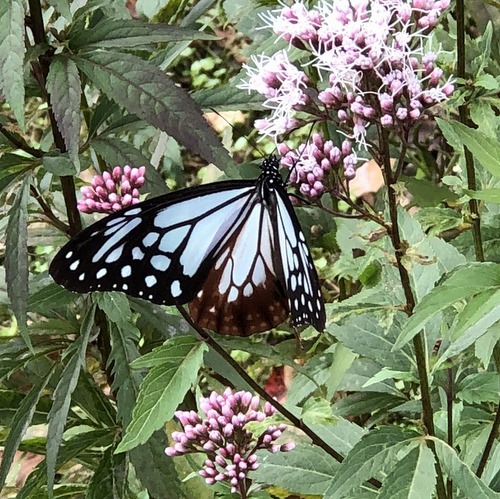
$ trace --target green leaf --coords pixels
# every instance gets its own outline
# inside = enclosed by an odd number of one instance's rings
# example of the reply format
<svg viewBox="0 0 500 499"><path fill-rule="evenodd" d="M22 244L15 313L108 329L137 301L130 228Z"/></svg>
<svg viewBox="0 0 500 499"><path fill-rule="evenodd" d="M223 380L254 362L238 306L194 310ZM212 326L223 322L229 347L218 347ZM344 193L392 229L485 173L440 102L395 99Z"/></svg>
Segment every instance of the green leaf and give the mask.
<svg viewBox="0 0 500 499"><path fill-rule="evenodd" d="M477 499L500 499L500 493L495 492L491 489L479 478L475 474L465 463L460 460L455 450L442 441L438 439L433 438L435 445L438 458L441 466L443 470L453 482L453 484L461 490L465 497Z"/></svg>
<svg viewBox="0 0 500 499"><path fill-rule="evenodd" d="M179 499L185 497L180 490L179 476L174 465L174 460L165 455L165 449L168 445L164 430L160 430L153 433L146 443L130 450L129 455L137 475L141 482L148 490L150 497L155 497L165 499Z"/></svg>
<svg viewBox="0 0 500 499"><path fill-rule="evenodd" d="M168 420L172 417L174 412L183 399L187 391L196 381L199 369L203 361L203 355L207 348L206 344L192 337L181 337L170 338L164 345L147 356L146 365L154 356L154 363L158 362L159 357L163 357L164 362L151 370L142 383L136 407L134 408L132 421L128 426L125 436L118 448L117 452L128 450L146 441L154 431L158 429ZM143 367L142 359L138 359L133 363L133 367Z"/></svg>
<svg viewBox="0 0 500 499"><path fill-rule="evenodd" d="M88 311L83 319L79 338L67 349L66 363L53 395L54 400L52 408L49 414L47 436L47 452L45 461L47 469L47 482L49 493L50 494L53 488L56 465L59 450L62 440L67 417L70 408L71 396L77 384L81 369L84 365L86 349L94 323L94 318L96 307L94 304Z"/></svg>
<svg viewBox="0 0 500 499"><path fill-rule="evenodd" d="M32 164L32 159L13 154L5 153L0 158L0 192L4 190L8 186L16 179L30 168Z"/></svg>
<svg viewBox="0 0 500 499"><path fill-rule="evenodd" d="M491 402L495 404L498 404L500 397L500 374L495 372L482 372L480 373L470 374L460 381L456 394L457 397L467 403L471 404L479 404L483 402Z"/></svg>
<svg viewBox="0 0 500 499"><path fill-rule="evenodd" d="M169 134L193 152L198 153L208 161L221 166L233 163L213 130L204 119L198 106L185 91L180 88L164 73L152 65L133 55L116 52L94 51L74 58L81 70L85 72L89 79L109 97L135 115Z"/></svg>
<svg viewBox="0 0 500 499"><path fill-rule="evenodd" d="M347 455L368 431L355 424L339 416L335 416L336 423L327 425L318 425L314 424L310 425L311 429L317 433L321 438L333 448L343 455Z"/></svg>
<svg viewBox="0 0 500 499"><path fill-rule="evenodd" d="M458 138L470 151L473 155L490 173L496 177L500 177L500 164L498 160L500 156L500 142L494 140L475 129L470 128L457 121L451 121L446 124L451 128ZM441 129L443 120L436 118ZM460 149L456 151L461 152Z"/></svg>
<svg viewBox="0 0 500 499"><path fill-rule="evenodd" d="M333 324L328 327L328 331L342 342L346 346L354 352L374 360L383 365L396 370L409 370L413 363L411 350L409 347L404 351L394 351L393 348L400 331L400 327L399 320L396 320L389 326L380 323L380 319L373 314L364 314L360 316L349 318L344 325L339 325Z"/></svg>
<svg viewBox="0 0 500 499"><path fill-rule="evenodd" d="M264 451L258 453L260 466L251 476L258 482L282 488L296 494L307 495L321 495L325 493L339 465L336 461L321 448L313 445L299 444L290 452L281 452L274 454Z"/></svg>
<svg viewBox="0 0 500 499"><path fill-rule="evenodd" d="M161 42L165 42L189 40L218 40L215 36L199 31L185 28L173 25L161 24L150 24L137 20L128 19L116 20L105 18L98 23L90 30L84 29L75 34L70 33L69 42L69 47L74 51L91 46L102 48L117 48L122 49L132 47L142 47Z"/></svg>
<svg viewBox="0 0 500 499"><path fill-rule="evenodd" d="M104 292L100 293L94 293L93 298L99 307L103 310L110 321L115 324L121 324L126 323L131 314L131 311L128 300L125 294L121 292Z"/></svg>
<svg viewBox="0 0 500 499"><path fill-rule="evenodd" d="M58 469L70 461L80 456L86 449L93 448L99 451L111 445L115 436L113 432L108 428L89 431L84 430L63 443L61 446L56 465L56 469ZM44 496L42 494L42 487L47 476L47 461L46 459L39 464L34 472L30 474L24 486L17 495L15 499L37 499Z"/></svg>
<svg viewBox="0 0 500 499"><path fill-rule="evenodd" d="M69 156L73 162L77 173L79 172L79 161L78 157L79 149L79 142L81 122L80 108L81 92L81 82L76 64L71 59L55 56L50 65L46 83L48 91L50 95L50 101L57 124L59 130L64 139Z"/></svg>
<svg viewBox="0 0 500 499"><path fill-rule="evenodd" d="M442 202L449 201L455 201L460 197L448 188L436 185L436 184L425 179L417 179L413 177L401 177L401 179L405 184L408 190L413 196L413 202L420 207L434 207Z"/></svg>
<svg viewBox="0 0 500 499"><path fill-rule="evenodd" d="M379 499L432 499L435 487L436 477L433 453L423 440L418 448L412 449L385 478L382 487L379 492Z"/></svg>
<svg viewBox="0 0 500 499"><path fill-rule="evenodd" d="M492 188L488 189L484 189L480 191L464 190L465 193L471 197L471 198L493 203L500 203L500 188Z"/></svg>
<svg viewBox="0 0 500 499"><path fill-rule="evenodd" d="M127 483L127 463L126 456L122 454L115 455L113 446L106 450L96 468L93 476L89 484L85 499L117 499L126 497L125 490Z"/></svg>
<svg viewBox="0 0 500 499"><path fill-rule="evenodd" d="M22 0L11 0L0 2L0 48L0 93L4 95L7 101L10 105L19 124L20 128L24 129L25 125L24 108L25 87L24 82L24 63L25 45L24 8L25 2Z"/></svg>
<svg viewBox="0 0 500 499"><path fill-rule="evenodd" d="M43 167L49 172L59 176L71 176L75 175L79 173L79 160L77 164L70 158L68 153L60 153L57 149L57 151L52 152L45 155L42 160Z"/></svg>
<svg viewBox="0 0 500 499"><path fill-rule="evenodd" d="M72 403L78 406L87 416L92 423L99 426L116 427L116 410L108 398L104 395L103 391L96 383L93 378L89 373L82 371L78 380L77 386L72 396Z"/></svg>
<svg viewBox="0 0 500 499"><path fill-rule="evenodd" d="M434 365L435 370L450 358L462 352L488 331L490 327L497 323L500 319L500 307L499 303L500 295L500 289L494 290L486 290L471 298L465 307L459 313L452 327L452 342L440 355L439 361Z"/></svg>
<svg viewBox="0 0 500 499"><path fill-rule="evenodd" d="M29 172L25 177L21 186L16 195L14 203L9 211L9 215L6 232L5 253L5 266L7 290L20 330L22 336L27 345L31 348L31 342L28 331L27 322L27 305L29 293L28 288L29 275L28 264L28 249L27 245L28 231L27 227L29 192L31 181L31 175Z"/></svg>
<svg viewBox="0 0 500 499"><path fill-rule="evenodd" d="M254 110L262 110L264 100L263 96L255 92L249 94L242 90L237 88L233 83L227 85L223 85L214 89L207 89L196 91L191 94L192 98L205 110L228 111L237 110L241 111Z"/></svg>
<svg viewBox="0 0 500 499"><path fill-rule="evenodd" d="M370 478L375 476L383 470L391 467L399 452L406 448L418 434L411 432L403 432L400 428L390 427L382 427L370 431L351 451L340 465L325 494L327 499L341 499L350 491L357 487Z"/></svg>
<svg viewBox="0 0 500 499"><path fill-rule="evenodd" d="M476 357L480 360L485 370L488 366L490 361L493 354L494 349L496 345L500 340L500 324L497 323L488 329L485 334L480 337L476 340L474 344L475 352Z"/></svg>
<svg viewBox="0 0 500 499"><path fill-rule="evenodd" d="M70 8L69 0L49 0L48 3L53 6L56 10L58 12L65 18L69 21L71 21L72 17L71 11Z"/></svg>
<svg viewBox="0 0 500 499"><path fill-rule="evenodd" d="M500 265L493 263L485 263L484 262L464 265L451 274L443 283L437 286L420 301L415 308L414 313L403 327L402 333L396 343L395 348L400 348L409 341L439 312L445 309L457 301L486 290L496 288L500 286Z"/></svg>
<svg viewBox="0 0 500 499"><path fill-rule="evenodd" d="M28 394L24 397L17 410L12 421L9 426L9 433L3 444L3 452L0 467L0 490L3 488L6 478L22 439L32 420L40 397L42 393L45 389L53 371L52 369L32 387Z"/></svg>

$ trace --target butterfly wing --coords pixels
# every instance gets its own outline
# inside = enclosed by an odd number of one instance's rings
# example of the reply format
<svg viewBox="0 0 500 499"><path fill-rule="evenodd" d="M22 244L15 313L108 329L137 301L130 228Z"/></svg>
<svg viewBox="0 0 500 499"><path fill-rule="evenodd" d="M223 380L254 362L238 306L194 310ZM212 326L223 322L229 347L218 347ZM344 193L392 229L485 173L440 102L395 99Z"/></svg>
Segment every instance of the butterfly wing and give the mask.
<svg viewBox="0 0 500 499"><path fill-rule="evenodd" d="M224 334L245 336L269 330L285 321L289 314L288 299L284 288L277 276L276 267L273 255L276 250L271 215L267 208L261 201L256 190L250 211L238 228L220 248L214 258L214 264L197 296L189 305L191 315L194 321L200 325Z"/></svg>
<svg viewBox="0 0 500 499"><path fill-rule="evenodd" d="M275 224L274 232L277 240L276 245L280 250L276 253L276 267L281 267L279 271L282 277L288 298L292 325L297 326L311 324L320 332L324 330L326 317L323 299L316 270L303 233L293 207L286 191L283 187L278 185L274 191L276 198L275 202L270 203L270 209L277 212L271 217Z"/></svg>
<svg viewBox="0 0 500 499"><path fill-rule="evenodd" d="M90 226L65 245L52 261L49 271L55 281L70 290L79 292L100 291L119 291L160 304L181 304L192 300L203 284L212 266L212 257L217 251L222 241L228 240L245 218L255 189L255 181L225 181L182 190L139 203L107 217Z"/></svg>

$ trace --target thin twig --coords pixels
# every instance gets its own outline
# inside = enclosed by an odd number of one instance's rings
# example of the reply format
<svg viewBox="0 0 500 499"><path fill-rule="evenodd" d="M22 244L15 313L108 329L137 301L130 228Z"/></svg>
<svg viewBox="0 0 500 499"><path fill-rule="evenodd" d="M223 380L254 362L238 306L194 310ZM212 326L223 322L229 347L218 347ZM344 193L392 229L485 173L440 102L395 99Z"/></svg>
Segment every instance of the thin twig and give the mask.
<svg viewBox="0 0 500 499"><path fill-rule="evenodd" d="M321 448L340 463L344 460L343 456L330 446L323 440L300 419L287 409L270 395L257 383L248 374L214 338L205 330L196 324L185 309L181 306L176 306L183 317L208 345L220 355L252 388L261 397L272 405L296 427L308 436L314 444ZM368 482L378 489L382 484L377 480L372 478Z"/></svg>
<svg viewBox="0 0 500 499"><path fill-rule="evenodd" d="M22 150L26 152L32 156L37 158L41 158L43 156L43 152L39 149L35 149L25 142L23 138L18 137L7 130L4 126L0 125L0 133L6 137L15 147Z"/></svg>
<svg viewBox="0 0 500 499"><path fill-rule="evenodd" d="M62 153L67 151L66 145L63 137L59 130L55 117L50 104L50 97L46 90L46 82L50 65L50 60L53 50L49 49L46 53L41 55L37 60L32 62L32 72L46 98L48 105L48 115L51 123L51 127L55 145ZM82 230L82 225L80 216L77 206L75 187L73 177L69 176L62 176L61 181L62 191L64 196L70 230L70 235L75 235ZM42 46L47 44L45 29L41 7L39 0L29 0L30 15L31 21L30 25L35 43Z"/></svg>
<svg viewBox="0 0 500 499"><path fill-rule="evenodd" d="M49 219L52 224L53 225L60 230L68 234L70 233L70 229L68 225L61 221L52 211L49 205L45 201L41 195L36 188L32 185L30 186L31 194L38 202L42 210L45 217Z"/></svg>

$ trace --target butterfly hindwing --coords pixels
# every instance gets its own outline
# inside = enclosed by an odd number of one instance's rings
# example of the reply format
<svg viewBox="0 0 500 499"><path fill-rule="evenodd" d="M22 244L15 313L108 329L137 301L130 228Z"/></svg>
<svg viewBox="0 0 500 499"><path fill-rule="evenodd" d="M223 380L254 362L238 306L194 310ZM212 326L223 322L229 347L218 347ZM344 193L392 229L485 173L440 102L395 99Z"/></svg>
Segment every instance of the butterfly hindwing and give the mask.
<svg viewBox="0 0 500 499"><path fill-rule="evenodd" d="M56 256L51 265L50 272L56 282L73 291L81 292L98 291L122 291L132 296L143 298L155 303L164 304L185 303L193 299L203 283L210 269L210 255L216 251L220 242L238 228L238 215L245 211L245 205L253 193L255 181L219 182L216 189L210 184L169 194L134 205L101 220L84 230L68 243Z"/></svg>
<svg viewBox="0 0 500 499"><path fill-rule="evenodd" d="M239 228L214 256L214 264L197 296L189 305L191 315L198 324L223 334L246 336L268 330L282 323L289 316L288 301L284 287L277 276L273 254L276 250L273 228L269 212L256 196L248 215Z"/></svg>

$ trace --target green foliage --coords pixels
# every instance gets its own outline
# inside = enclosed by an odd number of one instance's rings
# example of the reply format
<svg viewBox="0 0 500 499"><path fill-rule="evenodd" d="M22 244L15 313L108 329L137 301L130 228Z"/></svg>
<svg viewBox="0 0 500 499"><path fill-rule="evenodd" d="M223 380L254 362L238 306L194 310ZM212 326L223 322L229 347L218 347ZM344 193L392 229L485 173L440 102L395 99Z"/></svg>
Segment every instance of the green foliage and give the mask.
<svg viewBox="0 0 500 499"><path fill-rule="evenodd" d="M392 160L406 153L393 182L359 201L330 198L297 211L319 270L328 316L326 332L302 331L300 344L286 323L271 333L250 338L216 337L217 344L200 340L178 311L116 293L72 294L54 283L46 271L55 251L80 228L75 193L93 174L120 165L147 166L145 192L151 197L198 183L203 176L200 157L234 178L250 178L256 166L238 168L226 149L239 133L248 134L248 124L224 132L224 146L202 112L230 112L250 120L262 110L263 96L238 89L242 58L258 53L271 54L290 45L284 40L274 41L257 15L276 6L268 1L137 1L136 8L142 19L133 19L124 3L109 0L29 2L0 0L0 180L3 283L0 288L0 486L13 491L17 498L86 497L90 499L234 497L224 485L209 486L197 475L203 457L171 458L165 455L170 433L178 429L174 414L177 409L198 411L197 399L227 386L254 391L267 384L268 391L286 395L286 414L275 414L273 421L291 423L282 440L297 443L292 452L258 452L260 467L250 474L248 498L293 497L356 498L500 498L500 447L498 440L500 389L500 152L498 14L470 7L465 49L467 74L456 78L454 100L442 103L436 127L411 131L405 148L395 139L390 144ZM455 65L456 13L436 30L436 38L449 52L448 65ZM17 456L25 451L45 457L22 485L15 485ZM295 372L289 384L275 374L282 366ZM300 48L294 47L290 59L300 61ZM85 214L84 226L93 221Z"/></svg>

